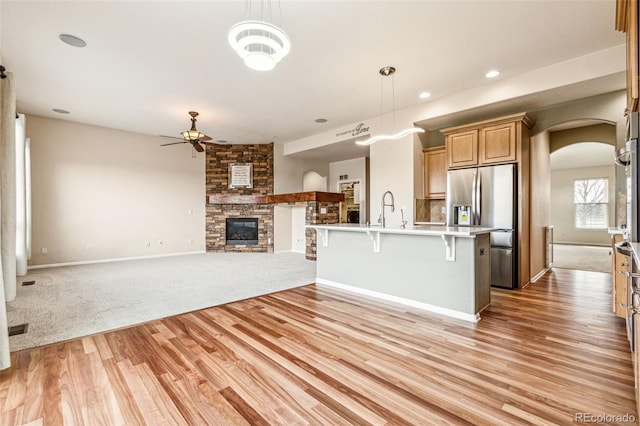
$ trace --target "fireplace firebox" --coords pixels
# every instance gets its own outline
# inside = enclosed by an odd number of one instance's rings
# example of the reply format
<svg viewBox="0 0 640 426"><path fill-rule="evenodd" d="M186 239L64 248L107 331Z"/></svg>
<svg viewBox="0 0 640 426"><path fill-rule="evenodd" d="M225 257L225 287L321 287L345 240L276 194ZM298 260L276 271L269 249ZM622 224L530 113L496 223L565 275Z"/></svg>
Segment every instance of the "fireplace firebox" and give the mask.
<svg viewBox="0 0 640 426"><path fill-rule="evenodd" d="M258 218L226 218L226 245L258 245Z"/></svg>

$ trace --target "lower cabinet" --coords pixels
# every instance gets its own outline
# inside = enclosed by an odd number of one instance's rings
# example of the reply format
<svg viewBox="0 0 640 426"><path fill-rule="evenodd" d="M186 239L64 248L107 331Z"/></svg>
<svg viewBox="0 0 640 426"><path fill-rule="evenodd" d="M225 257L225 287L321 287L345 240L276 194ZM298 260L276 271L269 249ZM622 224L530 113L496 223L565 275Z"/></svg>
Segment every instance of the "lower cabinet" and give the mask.
<svg viewBox="0 0 640 426"><path fill-rule="evenodd" d="M615 248L615 244L623 240L623 235L614 233L611 237L612 245L612 294L613 304L612 308L614 313L619 317L626 318L627 292L627 278L625 274L628 270L629 260L628 256L618 253Z"/></svg>

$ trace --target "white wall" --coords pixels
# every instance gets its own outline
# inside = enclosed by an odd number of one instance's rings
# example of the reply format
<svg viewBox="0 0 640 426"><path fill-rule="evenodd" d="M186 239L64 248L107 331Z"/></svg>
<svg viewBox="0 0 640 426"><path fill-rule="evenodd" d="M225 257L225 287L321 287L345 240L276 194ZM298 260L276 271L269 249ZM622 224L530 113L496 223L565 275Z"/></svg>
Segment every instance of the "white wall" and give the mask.
<svg viewBox="0 0 640 426"><path fill-rule="evenodd" d="M367 184L366 179L366 175L367 161L365 157L359 158L341 161L333 162L329 164L329 192L339 192L338 182L341 175L348 175L348 180L361 180L361 188L365 189ZM366 191L361 191L361 199L363 201Z"/></svg>
<svg viewBox="0 0 640 426"><path fill-rule="evenodd" d="M305 218L306 208L301 206L291 207L291 251L301 253L305 253L306 249L305 224Z"/></svg>
<svg viewBox="0 0 640 426"><path fill-rule="evenodd" d="M317 172L320 176L329 176L329 163L325 161L306 160L293 157L284 156L283 145L276 143L274 146L274 194L281 194L299 192L303 192L303 179L304 173L310 170Z"/></svg>
<svg viewBox="0 0 640 426"><path fill-rule="evenodd" d="M31 138L33 230L33 250L30 266L37 265L201 251L205 250L205 178L204 153L192 158L192 150L188 145L159 146L166 141L161 138L30 115L27 119L27 136ZM48 252L44 255L41 248L46 248ZM145 241L150 241L150 247L145 246Z"/></svg>
<svg viewBox="0 0 640 426"><path fill-rule="evenodd" d="M380 214L380 207L383 194L388 190L393 193L395 202L395 212L392 213L387 206L385 212L386 224L390 226L401 226L401 215L400 208L405 209L404 217L407 222L413 223L414 213L414 186L415 182L414 175L414 167L415 143L420 143L416 135L411 135L400 140L384 140L370 146L370 192L369 209L371 223L376 222Z"/></svg>
<svg viewBox="0 0 640 426"><path fill-rule="evenodd" d="M576 229L574 225L573 187L575 179L588 178L598 178L607 177L609 181L609 207L608 212L609 226L615 226L615 179L616 173L615 166L608 166L551 170L551 222L554 226L554 243L561 243L600 245L610 245L610 238L606 229L602 230Z"/></svg>
<svg viewBox="0 0 640 426"><path fill-rule="evenodd" d="M327 175L323 176L312 170L308 170L303 175L303 186L302 191L305 192L314 192L312 191L327 192Z"/></svg>
<svg viewBox="0 0 640 426"><path fill-rule="evenodd" d="M292 251L292 222L291 207L284 205L275 205L274 208L274 243L273 241L274 252L287 252Z"/></svg>

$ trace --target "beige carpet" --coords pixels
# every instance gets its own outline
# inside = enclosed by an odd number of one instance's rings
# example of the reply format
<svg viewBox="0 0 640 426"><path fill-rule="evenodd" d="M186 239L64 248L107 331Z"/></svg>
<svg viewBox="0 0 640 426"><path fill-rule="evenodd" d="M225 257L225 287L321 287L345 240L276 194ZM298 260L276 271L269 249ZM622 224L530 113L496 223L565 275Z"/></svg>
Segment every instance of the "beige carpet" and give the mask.
<svg viewBox="0 0 640 426"><path fill-rule="evenodd" d="M554 267L587 271L611 273L612 267L612 262L610 254L612 248L608 247L554 244L554 259L553 263Z"/></svg>
<svg viewBox="0 0 640 426"><path fill-rule="evenodd" d="M299 253L205 253L199 254L76 266L31 270L27 276L19 277L17 298L6 306L9 326L28 323L28 333L9 337L12 351L38 346L113 329L295 287L315 282L315 262L307 260ZM20 286L22 282L36 280L36 285Z"/></svg>

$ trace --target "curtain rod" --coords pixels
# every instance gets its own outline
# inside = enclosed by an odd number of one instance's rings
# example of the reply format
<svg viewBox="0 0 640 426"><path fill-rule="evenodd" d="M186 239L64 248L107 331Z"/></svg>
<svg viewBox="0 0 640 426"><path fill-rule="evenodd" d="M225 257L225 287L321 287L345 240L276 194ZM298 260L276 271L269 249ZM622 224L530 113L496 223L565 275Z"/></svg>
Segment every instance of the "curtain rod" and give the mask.
<svg viewBox="0 0 640 426"><path fill-rule="evenodd" d="M3 65L0 65L0 79L5 79L7 77L5 73L6 69Z"/></svg>

